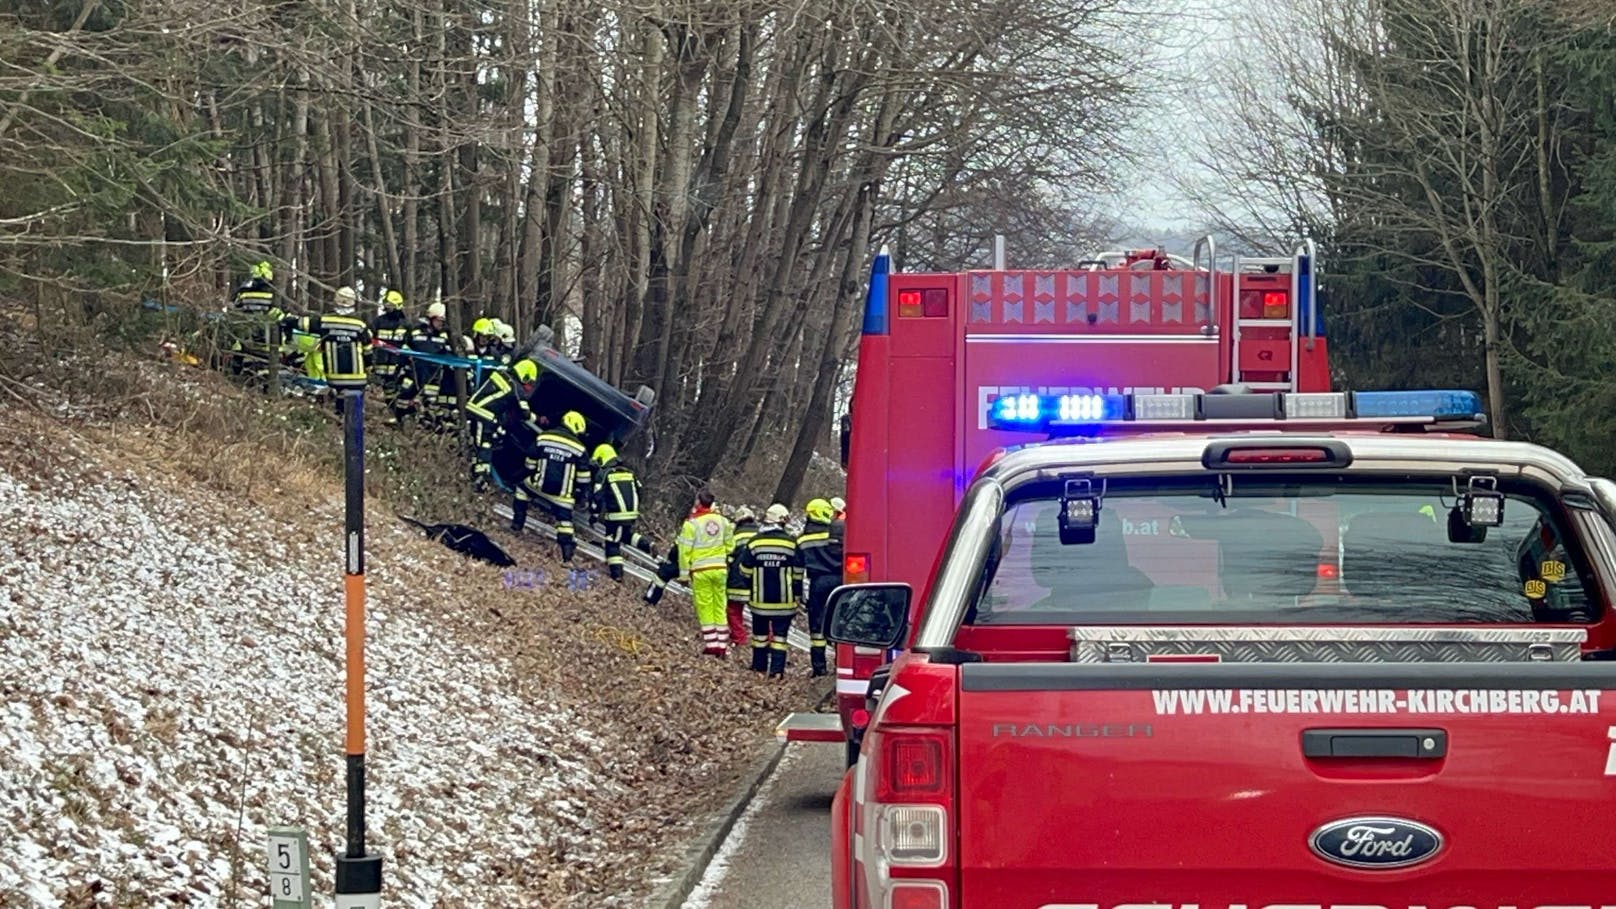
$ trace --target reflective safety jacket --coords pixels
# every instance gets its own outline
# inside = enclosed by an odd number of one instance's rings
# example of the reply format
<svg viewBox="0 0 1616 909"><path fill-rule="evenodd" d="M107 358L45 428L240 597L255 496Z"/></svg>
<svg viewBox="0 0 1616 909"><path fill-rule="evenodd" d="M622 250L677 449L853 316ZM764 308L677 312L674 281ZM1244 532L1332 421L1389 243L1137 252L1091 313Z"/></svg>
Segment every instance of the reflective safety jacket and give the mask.
<svg viewBox="0 0 1616 909"><path fill-rule="evenodd" d="M708 571L727 571L728 556L733 549L733 524L722 515L709 509L696 510L684 523L679 538L680 575L685 576Z"/></svg>
<svg viewBox="0 0 1616 909"><path fill-rule="evenodd" d="M502 365L509 365L512 361L513 349L499 341L495 340L486 344L477 351L477 356L484 359L491 360Z"/></svg>
<svg viewBox="0 0 1616 909"><path fill-rule="evenodd" d="M586 463L585 445L578 437L564 427L556 427L538 435L526 460L530 476L527 481L528 487L546 498L569 507L574 503L580 466Z"/></svg>
<svg viewBox="0 0 1616 909"><path fill-rule="evenodd" d="M766 525L752 536L740 550L739 567L749 587L748 599L753 614L764 615L792 614L796 611L803 584L802 554L797 543L786 530L776 525Z"/></svg>
<svg viewBox="0 0 1616 909"><path fill-rule="evenodd" d="M745 549L746 544L758 531L758 523L754 520L747 520L736 523L734 535L734 548L728 560L727 596L731 601L746 602L750 594L750 582L742 570L739 560Z"/></svg>
<svg viewBox="0 0 1616 909"><path fill-rule="evenodd" d="M521 393L520 387L507 369L494 370L469 399L466 408L468 415L482 424L482 432L478 434L480 447L491 447L493 435L500 429L512 431L527 419L527 404Z"/></svg>
<svg viewBox="0 0 1616 909"><path fill-rule="evenodd" d="M281 322L284 329L300 331L318 337L325 382L334 388L362 388L366 385L365 350L370 346L371 336L369 327L363 319L350 315L329 314L301 317L288 317Z"/></svg>
<svg viewBox="0 0 1616 909"><path fill-rule="evenodd" d="M233 306L238 312L256 314L271 314L276 308L274 292L269 283L261 278L255 278L241 284L233 294Z"/></svg>
<svg viewBox="0 0 1616 909"><path fill-rule="evenodd" d="M403 348L409 329L409 324L403 311L399 309L390 309L373 319L371 326L372 337L386 346L379 346L373 349L373 373L384 379L390 379L397 374L402 357L391 348Z"/></svg>
<svg viewBox="0 0 1616 909"><path fill-rule="evenodd" d="M594 474L592 496L595 508L602 520L612 522L631 522L638 519L641 486L635 474L618 459L613 458L600 467Z"/></svg>
<svg viewBox="0 0 1616 909"><path fill-rule="evenodd" d="M453 354L447 330L432 327L429 322L421 321L407 330L404 342L409 349L431 354Z"/></svg>
<svg viewBox="0 0 1616 909"><path fill-rule="evenodd" d="M826 523L809 520L797 540L797 546L801 553L806 576L810 580L827 576L843 577L843 526L838 522Z"/></svg>

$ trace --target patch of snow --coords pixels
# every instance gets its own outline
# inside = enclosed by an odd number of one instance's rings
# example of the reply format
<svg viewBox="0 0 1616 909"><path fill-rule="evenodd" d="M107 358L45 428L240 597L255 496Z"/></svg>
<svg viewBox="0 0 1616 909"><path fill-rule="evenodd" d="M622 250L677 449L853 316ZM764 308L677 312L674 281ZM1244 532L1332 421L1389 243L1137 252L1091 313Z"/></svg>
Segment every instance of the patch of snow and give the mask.
<svg viewBox="0 0 1616 909"><path fill-rule="evenodd" d="M0 598L0 826L0 894L20 894L31 907L189 902L218 905L232 896L258 906L267 890L265 846L270 825L308 829L314 891L331 893L333 855L344 847L344 644L340 502L321 507L297 527L240 506L144 485L129 473L100 482L66 473L40 489L0 469L0 563L7 573ZM614 743L586 732L568 709L521 695L511 666L456 643L415 608L448 592L451 580L425 566L386 563L372 555L367 580L367 816L369 850L383 852L387 904L428 908L455 894L477 893L491 905L531 905L543 870L609 863L579 792L627 793L591 768L610 765ZM366 547L373 553L402 530L392 526Z"/></svg>

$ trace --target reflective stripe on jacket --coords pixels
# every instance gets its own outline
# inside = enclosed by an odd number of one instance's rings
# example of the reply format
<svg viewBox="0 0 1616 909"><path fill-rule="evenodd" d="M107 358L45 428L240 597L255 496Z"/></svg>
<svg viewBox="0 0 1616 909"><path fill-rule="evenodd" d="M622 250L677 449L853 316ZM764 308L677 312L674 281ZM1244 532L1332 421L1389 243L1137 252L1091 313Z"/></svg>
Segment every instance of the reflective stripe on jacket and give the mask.
<svg viewBox="0 0 1616 909"><path fill-rule="evenodd" d="M740 554L739 566L749 585L749 605L754 614L773 615L795 613L801 590L803 573L801 555L797 543L787 531L777 526L765 526L749 539Z"/></svg>
<svg viewBox="0 0 1616 909"><path fill-rule="evenodd" d="M684 522L679 539L680 575L717 570L727 570L728 555L733 550L733 526L729 520L716 512L709 510L695 513Z"/></svg>

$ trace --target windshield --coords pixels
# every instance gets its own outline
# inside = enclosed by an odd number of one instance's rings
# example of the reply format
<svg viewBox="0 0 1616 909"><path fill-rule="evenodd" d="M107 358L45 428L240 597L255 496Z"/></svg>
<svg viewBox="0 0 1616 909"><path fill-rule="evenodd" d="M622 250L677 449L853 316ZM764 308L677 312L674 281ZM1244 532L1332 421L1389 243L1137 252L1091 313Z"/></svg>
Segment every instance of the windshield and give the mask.
<svg viewBox="0 0 1616 909"><path fill-rule="evenodd" d="M971 624L1230 622L1277 624L1333 623L1594 622L1599 616L1576 538L1567 539L1560 506L1507 486L1503 525L1489 528L1481 542L1450 543L1448 526L1455 499L1450 482L1368 485L1334 477L1287 483L1245 480L1226 490L1206 481L1110 483L1105 495L1095 542L1063 546L1058 534L1059 489L1047 487L1012 501L1001 518L998 539L981 592L967 620Z"/></svg>

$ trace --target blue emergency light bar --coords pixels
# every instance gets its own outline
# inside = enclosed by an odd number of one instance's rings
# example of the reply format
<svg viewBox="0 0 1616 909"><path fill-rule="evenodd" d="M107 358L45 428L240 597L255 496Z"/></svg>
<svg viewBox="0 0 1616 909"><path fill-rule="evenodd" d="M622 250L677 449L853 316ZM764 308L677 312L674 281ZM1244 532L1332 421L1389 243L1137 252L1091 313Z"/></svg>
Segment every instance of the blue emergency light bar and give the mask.
<svg viewBox="0 0 1616 909"><path fill-rule="evenodd" d="M1044 432L1066 428L1076 429L1143 424L1274 424L1277 428L1289 424L1457 424L1476 425L1486 422L1480 395L1462 390L1393 391L1306 393L1062 394L1020 394L1001 396L992 402L989 413L990 428L1022 432Z"/></svg>

